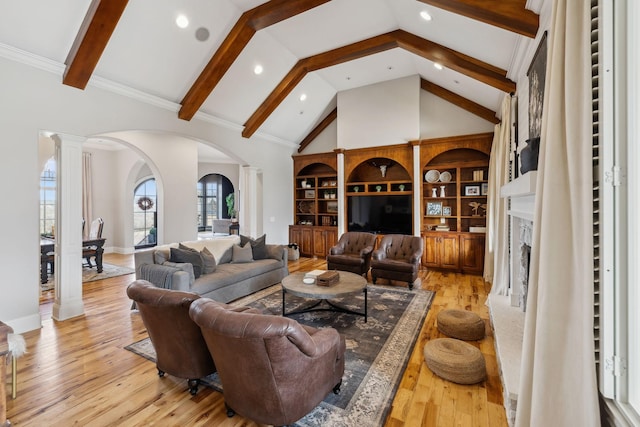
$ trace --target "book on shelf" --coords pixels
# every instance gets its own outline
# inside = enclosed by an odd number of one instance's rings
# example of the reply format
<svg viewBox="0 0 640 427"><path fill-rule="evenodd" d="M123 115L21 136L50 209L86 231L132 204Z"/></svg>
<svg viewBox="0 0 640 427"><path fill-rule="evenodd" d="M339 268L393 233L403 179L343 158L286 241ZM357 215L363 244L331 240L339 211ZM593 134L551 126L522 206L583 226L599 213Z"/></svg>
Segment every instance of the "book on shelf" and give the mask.
<svg viewBox="0 0 640 427"><path fill-rule="evenodd" d="M450 231L450 227L447 225L437 225L435 228L436 231Z"/></svg>

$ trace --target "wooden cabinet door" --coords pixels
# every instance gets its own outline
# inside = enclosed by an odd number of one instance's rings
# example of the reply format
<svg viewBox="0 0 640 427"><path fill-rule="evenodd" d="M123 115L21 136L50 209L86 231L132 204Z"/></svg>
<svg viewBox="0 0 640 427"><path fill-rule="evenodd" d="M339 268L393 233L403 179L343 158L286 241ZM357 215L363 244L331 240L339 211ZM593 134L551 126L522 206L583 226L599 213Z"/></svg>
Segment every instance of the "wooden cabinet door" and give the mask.
<svg viewBox="0 0 640 427"><path fill-rule="evenodd" d="M432 267L437 268L440 266L439 257L439 242L438 244L439 237L431 235L425 235L423 238L424 242L423 253L423 259L422 259L424 267Z"/></svg>
<svg viewBox="0 0 640 427"><path fill-rule="evenodd" d="M440 267L447 269L459 269L459 241L457 235L444 235L441 237L439 237L440 261Z"/></svg>
<svg viewBox="0 0 640 427"><path fill-rule="evenodd" d="M482 234L474 235L461 234L460 239L461 267L463 272L466 273L482 274L484 267L484 258L485 236Z"/></svg>
<svg viewBox="0 0 640 427"><path fill-rule="evenodd" d="M296 243L300 245L301 243L301 231L299 227L294 226L290 226L289 229L289 243Z"/></svg>
<svg viewBox="0 0 640 427"><path fill-rule="evenodd" d="M301 234L299 243L301 255L309 256L313 256L313 236L311 227L301 227Z"/></svg>
<svg viewBox="0 0 640 427"><path fill-rule="evenodd" d="M338 240L337 231L337 229L333 230L334 229L330 230L326 230L325 234L326 242L326 252L325 256L329 252L330 248L336 245Z"/></svg>
<svg viewBox="0 0 640 427"><path fill-rule="evenodd" d="M313 233L313 255L322 258L326 256L327 252L325 235L326 233L324 229L320 229L314 228Z"/></svg>

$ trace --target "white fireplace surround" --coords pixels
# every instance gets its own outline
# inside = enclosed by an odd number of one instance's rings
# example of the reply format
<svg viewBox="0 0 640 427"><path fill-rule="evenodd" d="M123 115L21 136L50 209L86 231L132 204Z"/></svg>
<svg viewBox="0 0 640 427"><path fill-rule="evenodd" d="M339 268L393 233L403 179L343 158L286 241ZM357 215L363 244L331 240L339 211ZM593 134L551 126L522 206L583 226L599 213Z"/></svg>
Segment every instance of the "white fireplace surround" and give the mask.
<svg viewBox="0 0 640 427"><path fill-rule="evenodd" d="M526 290L521 284L526 279L521 271L523 246L532 244L533 219L535 200L535 189L537 177L537 171L531 171L504 185L501 189L501 197L510 199L509 215L511 231L510 248L510 278L509 295L498 295L490 294L488 302L494 333L497 360L503 385L504 403L508 421L510 426L514 425L520 379L520 367L522 351L525 313L520 306Z"/></svg>

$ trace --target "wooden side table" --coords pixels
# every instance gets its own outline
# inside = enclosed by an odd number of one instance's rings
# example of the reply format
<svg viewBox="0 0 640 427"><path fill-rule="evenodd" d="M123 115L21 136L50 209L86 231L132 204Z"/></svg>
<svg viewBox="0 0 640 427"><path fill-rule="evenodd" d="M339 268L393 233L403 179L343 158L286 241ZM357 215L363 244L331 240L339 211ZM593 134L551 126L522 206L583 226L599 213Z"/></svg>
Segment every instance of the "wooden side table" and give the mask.
<svg viewBox="0 0 640 427"><path fill-rule="evenodd" d="M229 234L232 235L239 235L239 227L240 229L239 223L235 222L237 223L232 223L229 227Z"/></svg>

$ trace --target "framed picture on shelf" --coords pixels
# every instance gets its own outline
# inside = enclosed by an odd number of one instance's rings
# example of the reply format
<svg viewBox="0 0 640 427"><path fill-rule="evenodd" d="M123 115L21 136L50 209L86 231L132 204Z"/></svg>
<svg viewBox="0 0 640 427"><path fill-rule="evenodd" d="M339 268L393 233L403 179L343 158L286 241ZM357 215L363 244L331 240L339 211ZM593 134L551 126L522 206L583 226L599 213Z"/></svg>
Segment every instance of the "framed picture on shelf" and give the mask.
<svg viewBox="0 0 640 427"><path fill-rule="evenodd" d="M443 214L443 209L442 202L440 202L428 201L426 207L426 215L429 216L442 216Z"/></svg>
<svg viewBox="0 0 640 427"><path fill-rule="evenodd" d="M304 195L305 198L315 198L315 190L305 190Z"/></svg>
<svg viewBox="0 0 640 427"><path fill-rule="evenodd" d="M442 215L445 216L451 216L452 211L450 206L443 206L442 209Z"/></svg>
<svg viewBox="0 0 640 427"><path fill-rule="evenodd" d="M465 196L476 196L480 195L480 186L476 185L472 185L474 186L466 186L465 189Z"/></svg>
<svg viewBox="0 0 640 427"><path fill-rule="evenodd" d="M329 201L331 202L327 202L327 207L326 209L328 213L337 213L338 211L338 202L336 201Z"/></svg>
<svg viewBox="0 0 640 427"><path fill-rule="evenodd" d="M482 183L481 186L481 195L487 195L488 193L488 183Z"/></svg>

